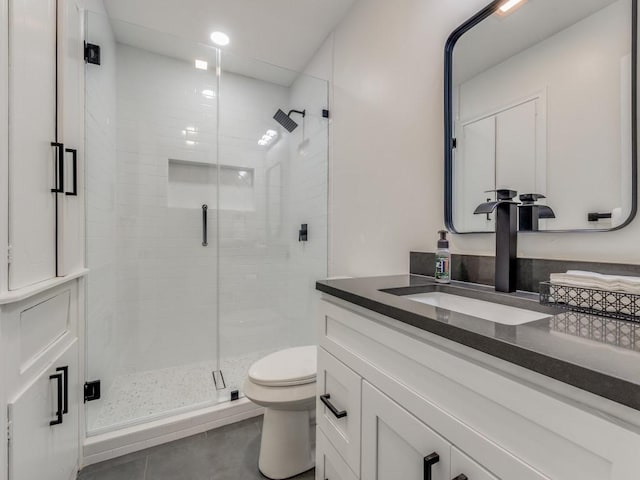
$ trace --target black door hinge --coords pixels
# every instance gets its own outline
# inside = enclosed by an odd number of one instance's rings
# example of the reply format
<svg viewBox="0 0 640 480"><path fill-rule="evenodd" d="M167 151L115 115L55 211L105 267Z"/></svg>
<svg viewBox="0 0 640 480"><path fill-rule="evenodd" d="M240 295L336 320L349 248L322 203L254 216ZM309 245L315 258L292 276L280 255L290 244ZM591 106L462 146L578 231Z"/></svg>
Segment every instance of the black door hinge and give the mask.
<svg viewBox="0 0 640 480"><path fill-rule="evenodd" d="M452 149L456 149L457 147L457 140L456 138L452 138Z"/></svg>
<svg viewBox="0 0 640 480"><path fill-rule="evenodd" d="M330 113L328 109L323 109L322 112L322 117L324 118L328 118L330 117Z"/></svg>
<svg viewBox="0 0 640 480"><path fill-rule="evenodd" d="M97 400L101 398L101 383L99 379L95 381L91 381L84 384L84 401L85 403L89 401Z"/></svg>
<svg viewBox="0 0 640 480"><path fill-rule="evenodd" d="M101 55L100 46L98 45L85 42L84 52L84 56L85 62L90 64L101 65Z"/></svg>

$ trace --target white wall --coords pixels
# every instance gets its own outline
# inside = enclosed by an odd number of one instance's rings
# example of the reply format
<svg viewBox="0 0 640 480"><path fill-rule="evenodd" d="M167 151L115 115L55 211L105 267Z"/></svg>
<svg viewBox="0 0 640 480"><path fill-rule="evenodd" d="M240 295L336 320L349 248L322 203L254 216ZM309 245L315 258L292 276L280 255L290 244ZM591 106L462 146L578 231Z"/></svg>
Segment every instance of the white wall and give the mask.
<svg viewBox="0 0 640 480"><path fill-rule="evenodd" d="M461 0L454 2L430 0L360 0L335 32L333 133L331 218L332 222L330 274L335 275L370 275L408 272L408 251L434 251L437 233L443 225L443 53L447 37L456 27L486 4L485 0ZM637 239L640 235L640 219L620 232L577 234L520 234L519 256L528 257L640 263L640 251L637 247ZM452 250L457 253L492 255L496 246L493 234L452 236Z"/></svg>

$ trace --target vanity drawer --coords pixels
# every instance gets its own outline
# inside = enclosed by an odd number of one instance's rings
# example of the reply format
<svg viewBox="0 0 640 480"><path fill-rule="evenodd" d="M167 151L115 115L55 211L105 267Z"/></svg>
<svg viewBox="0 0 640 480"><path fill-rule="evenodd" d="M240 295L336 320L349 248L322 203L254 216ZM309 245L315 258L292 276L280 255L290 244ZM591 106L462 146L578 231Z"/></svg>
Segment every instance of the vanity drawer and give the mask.
<svg viewBox="0 0 640 480"><path fill-rule="evenodd" d="M464 478L463 475L469 480L499 480L495 476L490 473L479 464L470 458L455 447L451 446L451 478L455 479L460 478Z"/></svg>
<svg viewBox="0 0 640 480"><path fill-rule="evenodd" d="M323 480L327 479L332 480L357 480L357 478L335 448L331 444L322 431L318 429L316 443L316 479Z"/></svg>
<svg viewBox="0 0 640 480"><path fill-rule="evenodd" d="M341 455L352 470L359 476L360 464L361 397L362 380L360 376L323 349L319 348L317 383L318 390L317 409L317 424L330 442Z"/></svg>

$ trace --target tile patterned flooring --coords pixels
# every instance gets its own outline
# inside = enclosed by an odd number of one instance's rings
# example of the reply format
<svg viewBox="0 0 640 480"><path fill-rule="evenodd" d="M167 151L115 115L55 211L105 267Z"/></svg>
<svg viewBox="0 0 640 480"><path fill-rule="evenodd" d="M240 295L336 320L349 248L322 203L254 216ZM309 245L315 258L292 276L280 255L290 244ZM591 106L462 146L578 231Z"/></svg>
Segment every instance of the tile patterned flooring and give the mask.
<svg viewBox="0 0 640 480"><path fill-rule="evenodd" d="M80 472L77 480L264 480L257 467L262 421L261 416L197 435L148 449L87 467ZM314 480L315 474L313 470L294 478L296 480Z"/></svg>

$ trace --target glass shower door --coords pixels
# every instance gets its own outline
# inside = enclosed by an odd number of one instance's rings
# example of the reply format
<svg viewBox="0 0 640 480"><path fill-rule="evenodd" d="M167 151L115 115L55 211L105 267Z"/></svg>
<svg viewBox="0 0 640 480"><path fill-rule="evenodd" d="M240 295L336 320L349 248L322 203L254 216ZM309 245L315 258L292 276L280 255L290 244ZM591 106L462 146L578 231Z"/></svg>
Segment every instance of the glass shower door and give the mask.
<svg viewBox="0 0 640 480"><path fill-rule="evenodd" d="M243 60L225 51L222 55L221 67L219 134L220 197L219 202L219 316L220 366L230 388L242 391L242 385L251 364L267 354L283 348L316 343L314 321L316 296L314 281L327 276L328 113L328 83L324 80L254 61Z"/></svg>
<svg viewBox="0 0 640 480"><path fill-rule="evenodd" d="M86 65L87 198L87 262L90 270L87 289L87 380L101 381L102 398L87 403L87 426L91 435L211 405L225 398L217 391L213 373L219 370L217 345L218 275L217 209L218 205L218 151L219 51L89 12L87 20L87 42L100 45L101 63Z"/></svg>

